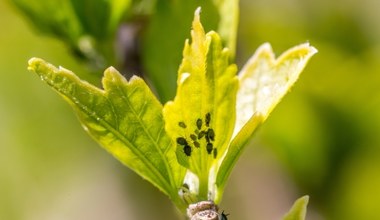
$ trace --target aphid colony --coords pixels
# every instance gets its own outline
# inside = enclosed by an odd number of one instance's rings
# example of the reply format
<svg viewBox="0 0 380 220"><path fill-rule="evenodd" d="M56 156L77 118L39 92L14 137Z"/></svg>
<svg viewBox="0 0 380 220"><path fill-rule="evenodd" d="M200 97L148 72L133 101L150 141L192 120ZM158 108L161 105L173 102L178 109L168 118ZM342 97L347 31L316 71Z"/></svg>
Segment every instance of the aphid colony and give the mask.
<svg viewBox="0 0 380 220"><path fill-rule="evenodd" d="M190 134L189 137L192 141L189 140L184 137L178 137L176 140L177 144L181 145L183 148L184 153L188 156L191 156L192 148L189 142L196 148L200 148L201 147L200 142L203 138L206 140L206 149L208 154L214 153L213 154L214 158L216 158L217 154L217 149L215 148L214 147L212 142L215 140L215 134L214 130L210 127L211 118L211 114L207 113L205 116L205 121L204 119L205 124L204 128L202 131L203 121L203 120L199 118L195 121L196 127L194 133ZM188 126L183 122L182 121L178 123L178 126L185 129Z"/></svg>

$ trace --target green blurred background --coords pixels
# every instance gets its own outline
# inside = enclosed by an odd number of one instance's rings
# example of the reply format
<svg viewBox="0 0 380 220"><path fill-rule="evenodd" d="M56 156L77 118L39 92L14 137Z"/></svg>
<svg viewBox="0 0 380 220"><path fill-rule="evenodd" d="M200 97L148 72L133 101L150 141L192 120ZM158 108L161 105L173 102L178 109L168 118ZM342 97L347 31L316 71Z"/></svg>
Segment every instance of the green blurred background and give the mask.
<svg viewBox="0 0 380 220"><path fill-rule="evenodd" d="M278 55L289 47L308 41L320 51L311 61L295 86L260 129L238 163L230 179L221 207L226 213L230 213L229 219L279 219L288 210L295 199L305 194L311 195L307 220L331 220L380 219L380 23L380 0L335 0L306 1L302 0L241 0L240 19L237 47L237 62L241 67L261 43L270 42ZM115 160L102 149L85 133L68 105L34 75L26 70L27 60L35 56L43 58L54 64L63 66L91 81L96 81L85 66L79 62L62 42L41 34L32 27L31 22L7 1L0 0L0 24L3 29L0 36L0 220L73 220L178 219L177 213L167 198L145 181Z"/></svg>

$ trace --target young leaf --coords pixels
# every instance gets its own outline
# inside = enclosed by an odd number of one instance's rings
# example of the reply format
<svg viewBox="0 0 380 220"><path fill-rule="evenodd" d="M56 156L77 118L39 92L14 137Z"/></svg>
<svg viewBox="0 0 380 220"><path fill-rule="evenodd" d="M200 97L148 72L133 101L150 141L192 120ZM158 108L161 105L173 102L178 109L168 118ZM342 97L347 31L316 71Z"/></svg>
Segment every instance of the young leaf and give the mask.
<svg viewBox="0 0 380 220"><path fill-rule="evenodd" d="M230 59L233 60L235 50L238 21L238 0L209 0L205 1L193 0L188 0L179 2L164 0L156 0L156 9L152 16L142 39L142 60L146 73L155 87L161 101L165 102L173 99L176 91L175 82L176 84L176 74L178 64L181 60L181 51L183 47L183 40L188 37L187 27L193 18L194 9L201 6L203 14L208 17L202 22L203 26L210 30L217 30L224 44L229 48L230 54ZM163 50L165 53L163 57Z"/></svg>
<svg viewBox="0 0 380 220"><path fill-rule="evenodd" d="M104 91L81 80L73 73L63 68L57 68L40 59L32 58L29 62L29 69L39 75L41 79L58 92L73 107L86 131L109 152L121 162L149 181L170 197L177 205L181 207L177 192L182 184L185 169L178 164L175 157L175 153L171 139L166 135L162 113L162 107L143 80L137 77L133 77L128 81L112 67L106 70L102 82Z"/></svg>
<svg viewBox="0 0 380 220"><path fill-rule="evenodd" d="M234 136L254 114L261 114L265 120L273 109L296 81L309 60L317 51L316 49L307 43L294 47L283 53L280 57L276 59L269 43L265 43L257 49L256 53L249 59L239 74L240 87L239 88L237 98L237 116Z"/></svg>
<svg viewBox="0 0 380 220"><path fill-rule="evenodd" d="M146 73L153 84L158 94L160 99L163 103L169 100L172 100L176 92L176 75L181 58L184 39L188 38L189 34L188 28L193 18L194 10L201 5L203 11L207 16L203 24L211 29L216 30L218 21L218 13L217 9L211 0L204 1L194 0L177 1L159 0L155 0L155 10L151 17L143 34L141 47L142 51L142 60Z"/></svg>
<svg viewBox="0 0 380 220"><path fill-rule="evenodd" d="M178 72L177 89L177 93L174 101L167 103L164 108L164 115L166 123L166 130L174 142L182 138L186 141L177 141L177 157L180 163L196 175L199 180L198 197L199 200L206 200L210 199L208 190L209 172L211 167L215 161L223 156L226 150L232 134L235 121L235 109L236 95L238 84L238 80L236 76L236 66L229 64L229 53L227 49L223 49L220 37L214 32L205 33L199 19L199 14L200 10L198 9L195 14L193 25L193 29L191 33L192 38L192 42L186 41L183 54L184 58ZM187 126L179 126L179 123L183 123Z"/></svg>
<svg viewBox="0 0 380 220"><path fill-rule="evenodd" d="M254 114L250 119L244 126L240 132L236 136L230 144L228 150L228 151L219 168L216 179L216 187L215 203L219 203L221 201L225 186L234 166L235 165L245 146L246 146L253 134L261 124L263 121L263 117L259 114Z"/></svg>
<svg viewBox="0 0 380 220"><path fill-rule="evenodd" d="M199 17L200 9L197 9L194 17L191 43L186 41L181 65L178 72L176 97L163 108L150 91L145 82L136 76L127 81L113 68L106 69L103 81L103 89L97 88L81 80L71 72L62 68L57 68L39 59L31 59L28 68L35 72L69 102L73 107L86 130L107 150L119 160L156 186L171 198L174 203L183 211L187 204L205 200L212 200L219 203L232 168L252 135L294 83L311 56L316 53L316 49L305 43L284 53L279 59L275 59L269 44L264 44L248 62L237 78L236 73L236 65L230 63L231 57L229 51L222 47L222 40L216 32L205 33Z"/></svg>
<svg viewBox="0 0 380 220"><path fill-rule="evenodd" d="M306 65L308 61L318 50L308 44L303 44L290 49L283 54L277 59L275 59L270 45L267 43L260 47L244 67L239 74L240 85L237 96L236 109L236 120L233 138L228 151L218 171L216 184L217 190L216 203L220 201L222 192L234 165L239 157L250 138L258 126L265 121L271 111L288 91L298 78L301 72Z"/></svg>
<svg viewBox="0 0 380 220"><path fill-rule="evenodd" d="M295 202L290 211L284 216L283 220L305 220L306 214L307 205L309 200L309 196L304 196L295 201Z"/></svg>

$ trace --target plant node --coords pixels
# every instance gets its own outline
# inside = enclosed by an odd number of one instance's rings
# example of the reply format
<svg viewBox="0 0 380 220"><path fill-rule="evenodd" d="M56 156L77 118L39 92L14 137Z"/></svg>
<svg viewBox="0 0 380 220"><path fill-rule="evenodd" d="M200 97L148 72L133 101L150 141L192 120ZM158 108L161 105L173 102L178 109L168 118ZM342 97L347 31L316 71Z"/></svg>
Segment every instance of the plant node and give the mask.
<svg viewBox="0 0 380 220"><path fill-rule="evenodd" d="M219 220L218 206L212 201L202 201L194 204L190 204L187 210L187 216L188 216L190 220Z"/></svg>

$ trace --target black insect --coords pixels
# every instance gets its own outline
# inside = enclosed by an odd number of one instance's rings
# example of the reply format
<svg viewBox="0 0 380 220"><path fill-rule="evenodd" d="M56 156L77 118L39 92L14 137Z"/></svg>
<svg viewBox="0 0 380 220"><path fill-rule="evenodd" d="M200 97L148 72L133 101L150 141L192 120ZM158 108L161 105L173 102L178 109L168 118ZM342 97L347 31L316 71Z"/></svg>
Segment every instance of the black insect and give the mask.
<svg viewBox="0 0 380 220"><path fill-rule="evenodd" d="M200 131L198 134L198 139L200 139L205 136L206 132L204 131Z"/></svg>
<svg viewBox="0 0 380 220"><path fill-rule="evenodd" d="M186 183L185 183L181 186L184 188L188 190L189 190L189 185Z"/></svg>
<svg viewBox="0 0 380 220"><path fill-rule="evenodd" d="M207 136L207 131L205 134L206 142L209 143L210 143L210 139L208 135Z"/></svg>
<svg viewBox="0 0 380 220"><path fill-rule="evenodd" d="M183 149L184 153L188 156L191 156L192 149L191 148L189 145L185 145Z"/></svg>
<svg viewBox="0 0 380 220"><path fill-rule="evenodd" d="M180 189L183 195L184 194L189 192L189 185L186 183L184 183Z"/></svg>
<svg viewBox="0 0 380 220"><path fill-rule="evenodd" d="M211 114L209 113L208 112L205 116L205 123L208 128L211 120Z"/></svg>
<svg viewBox="0 0 380 220"><path fill-rule="evenodd" d="M217 156L217 148L214 148L213 150L213 154L214 160Z"/></svg>
<svg viewBox="0 0 380 220"><path fill-rule="evenodd" d="M227 216L230 214L225 214L223 210L219 218L221 220L228 220Z"/></svg>
<svg viewBox="0 0 380 220"><path fill-rule="evenodd" d="M193 143L195 147L199 148L200 147L200 143L196 141L193 142L195 143Z"/></svg>
<svg viewBox="0 0 380 220"><path fill-rule="evenodd" d="M176 140L177 143L181 145L188 145L188 144L185 138L181 137L178 137Z"/></svg>
<svg viewBox="0 0 380 220"><path fill-rule="evenodd" d="M208 139L211 139L209 140L214 141L215 135L214 130L210 128L207 130L207 135Z"/></svg>
<svg viewBox="0 0 380 220"><path fill-rule="evenodd" d="M202 126L202 119L197 119L196 124L197 128L200 130Z"/></svg>
<svg viewBox="0 0 380 220"><path fill-rule="evenodd" d="M178 124L180 127L185 128L187 127L185 123L181 121L181 122L178 123Z"/></svg>
<svg viewBox="0 0 380 220"><path fill-rule="evenodd" d="M208 154L212 154L211 153L213 149L213 144L212 143L208 143L206 146L206 151L207 149Z"/></svg>
<svg viewBox="0 0 380 220"><path fill-rule="evenodd" d="M190 138L194 141L196 141L197 140L197 136L193 134L190 134Z"/></svg>

